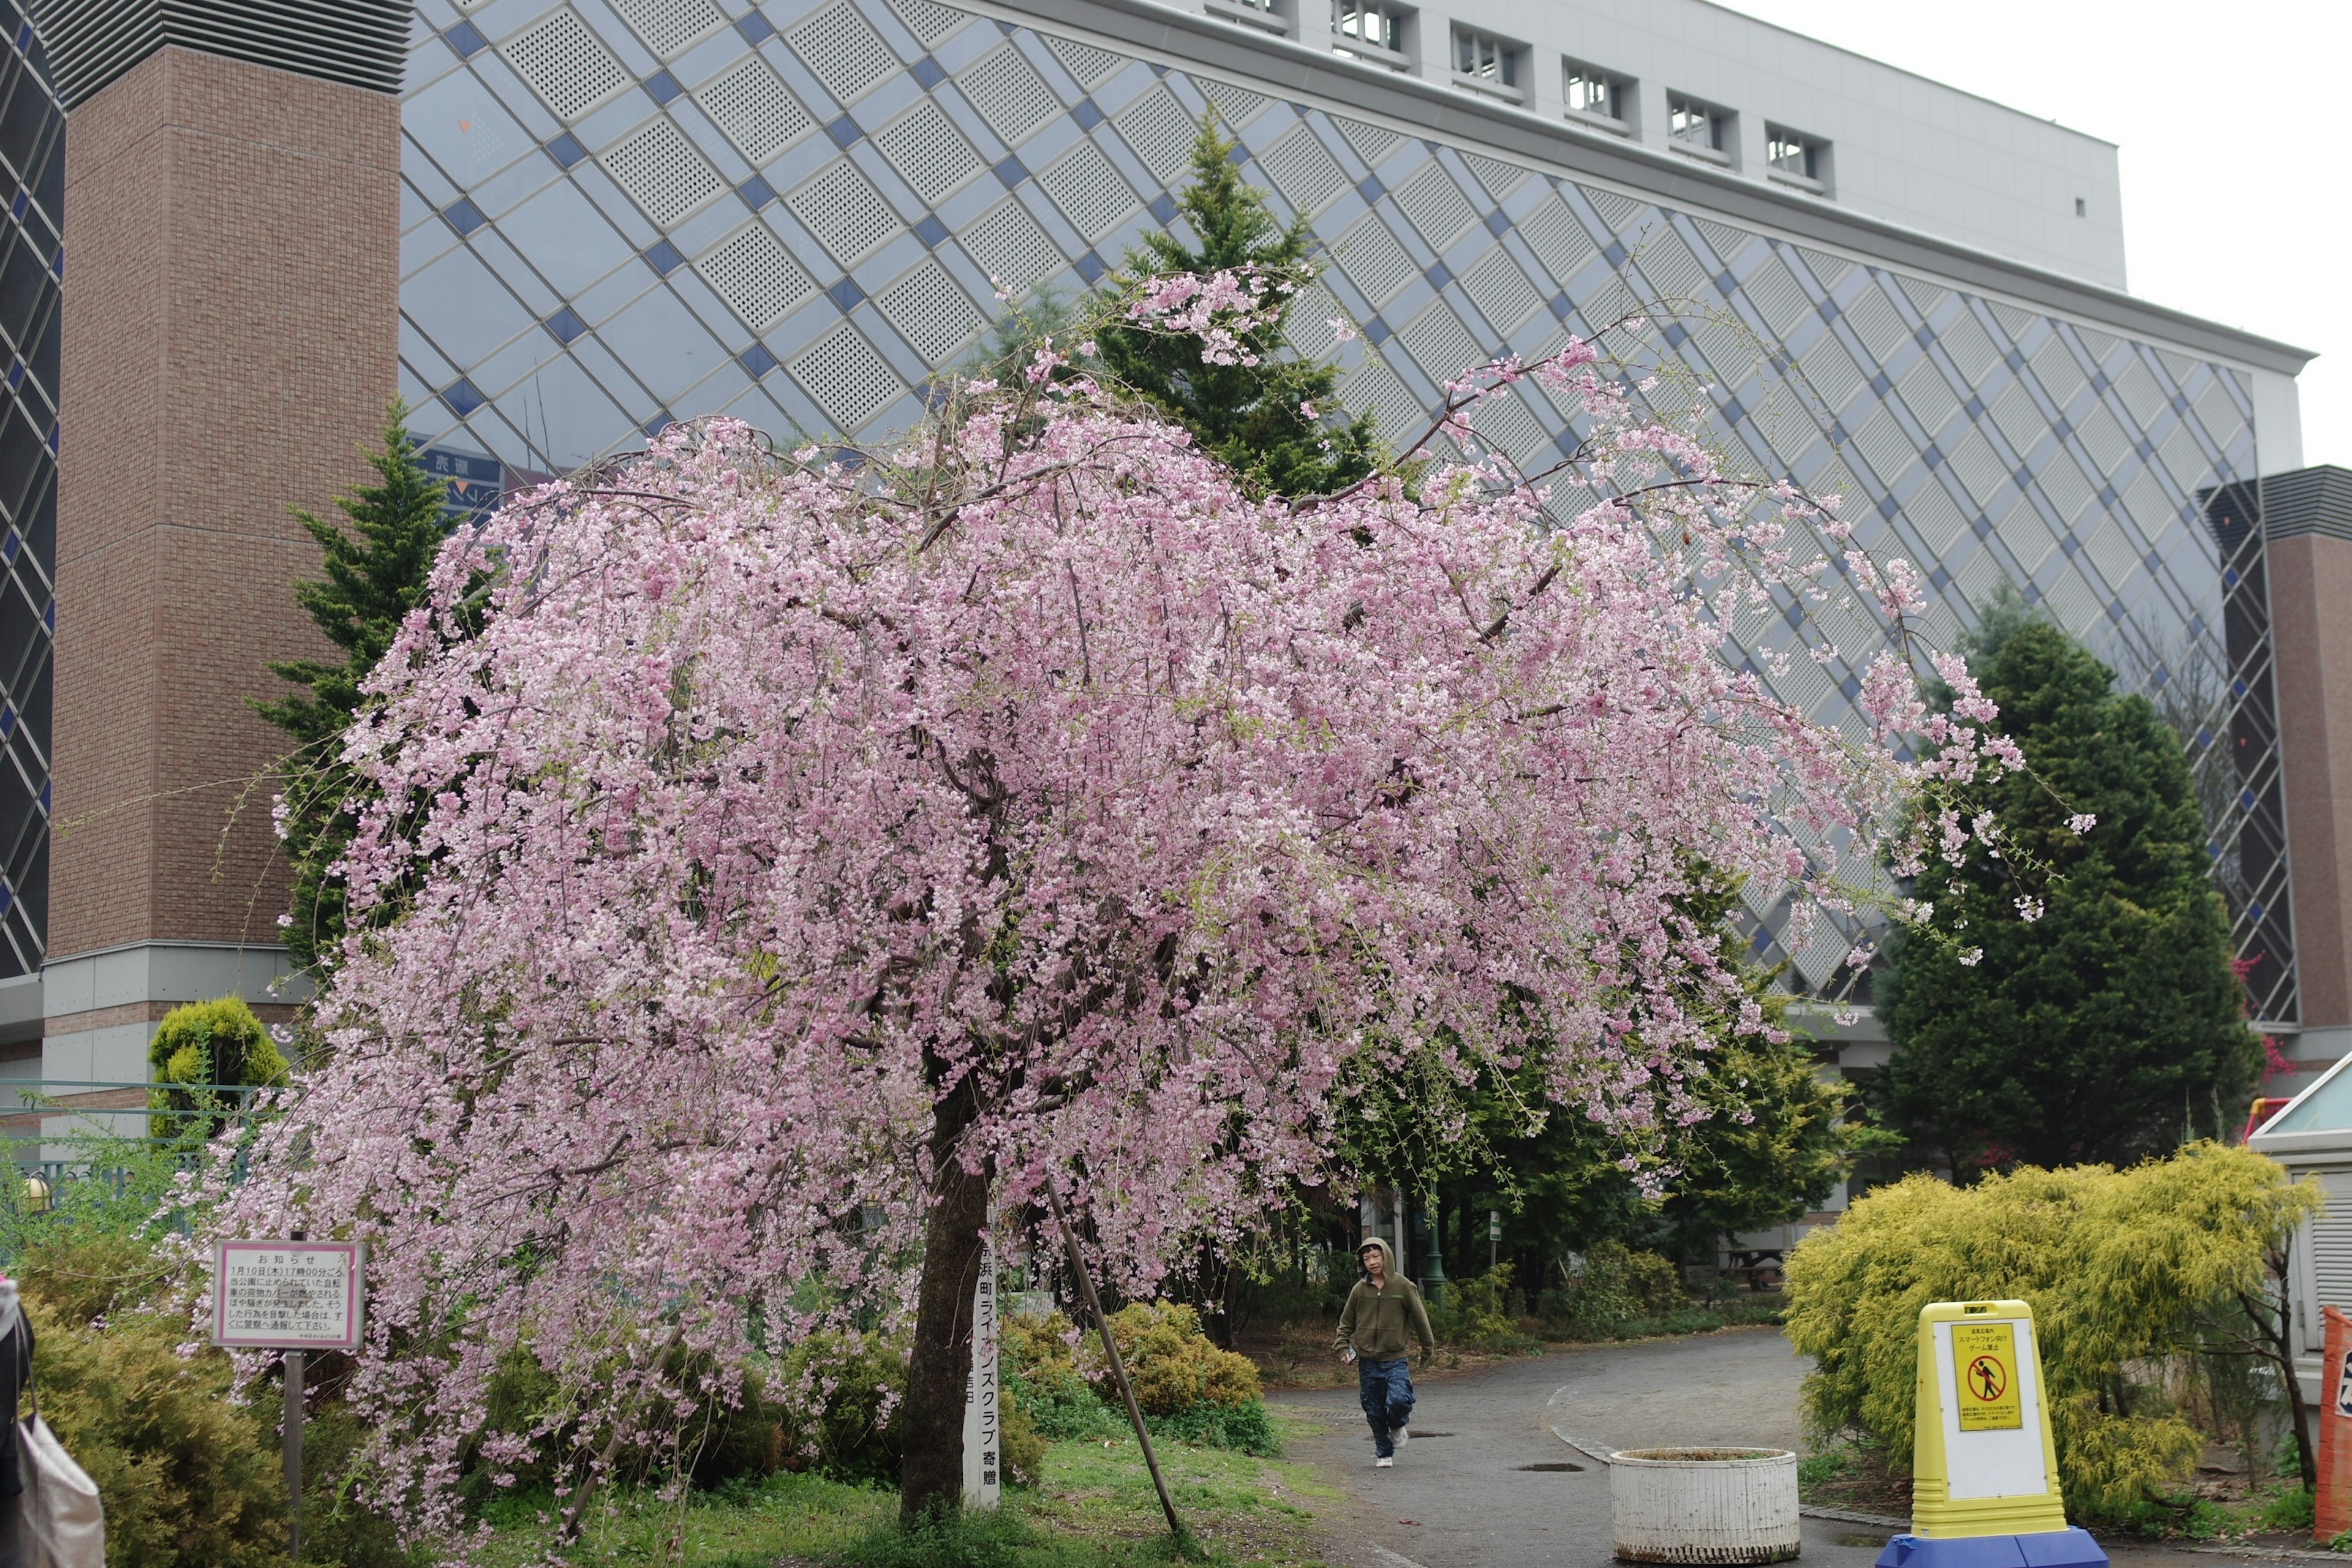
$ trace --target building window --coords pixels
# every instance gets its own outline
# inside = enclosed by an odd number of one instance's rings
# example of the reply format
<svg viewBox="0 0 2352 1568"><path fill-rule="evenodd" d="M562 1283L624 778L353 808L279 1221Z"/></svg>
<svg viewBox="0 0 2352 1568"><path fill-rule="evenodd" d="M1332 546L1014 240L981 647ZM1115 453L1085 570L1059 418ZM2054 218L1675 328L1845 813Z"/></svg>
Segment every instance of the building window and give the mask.
<svg viewBox="0 0 2352 1568"><path fill-rule="evenodd" d="M1568 60L1564 64L1564 104L1570 117L1609 121L1609 128L1622 132L1626 128L1631 104L1630 85L1594 68Z"/></svg>
<svg viewBox="0 0 2352 1568"><path fill-rule="evenodd" d="M1668 133L1670 141L1680 149L1718 153L1723 151L1723 114L1710 106L1681 95L1669 95Z"/></svg>
<svg viewBox="0 0 2352 1568"><path fill-rule="evenodd" d="M1407 11L1402 7L1381 4L1377 0L1335 0L1333 26L1335 53L1372 60L1402 70L1409 63L1406 43Z"/></svg>
<svg viewBox="0 0 2352 1568"><path fill-rule="evenodd" d="M1202 0L1204 11L1209 15L1285 36L1290 33L1290 24L1286 6L1275 0Z"/></svg>
<svg viewBox="0 0 2352 1568"><path fill-rule="evenodd" d="M2075 216L2082 217L2087 217L2087 204L2084 198L2077 197L2074 201Z"/></svg>
<svg viewBox="0 0 2352 1568"><path fill-rule="evenodd" d="M1768 124L1766 130L1768 171L1773 179L1820 194L1826 194L1829 176L1829 146L1824 142L1785 128Z"/></svg>
<svg viewBox="0 0 2352 1568"><path fill-rule="evenodd" d="M1523 47L1488 34L1458 26L1454 30L1455 85L1515 102L1523 102L1525 95L1520 83Z"/></svg>

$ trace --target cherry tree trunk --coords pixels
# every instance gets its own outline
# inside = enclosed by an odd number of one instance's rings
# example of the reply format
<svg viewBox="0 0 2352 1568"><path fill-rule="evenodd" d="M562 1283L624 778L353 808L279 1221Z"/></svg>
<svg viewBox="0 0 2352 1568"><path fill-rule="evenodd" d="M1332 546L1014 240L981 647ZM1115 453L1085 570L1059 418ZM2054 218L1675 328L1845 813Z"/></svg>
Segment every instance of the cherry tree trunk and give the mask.
<svg viewBox="0 0 2352 1568"><path fill-rule="evenodd" d="M910 1523L929 1510L961 1507L963 1477L963 1433L970 1369L973 1297L982 1264L989 1192L987 1174L968 1173L957 1157L957 1146L974 1116L969 1092L950 1095L935 1106L930 1151L933 1177L932 1206L927 1218L914 1341L905 1404L898 1416L902 1434L902 1518Z"/></svg>

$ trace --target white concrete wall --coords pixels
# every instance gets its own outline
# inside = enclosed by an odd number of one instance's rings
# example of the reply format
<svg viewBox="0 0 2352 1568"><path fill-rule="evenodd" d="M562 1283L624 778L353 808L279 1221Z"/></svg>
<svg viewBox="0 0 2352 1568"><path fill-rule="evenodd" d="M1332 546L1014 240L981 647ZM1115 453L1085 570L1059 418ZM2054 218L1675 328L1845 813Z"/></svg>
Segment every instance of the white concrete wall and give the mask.
<svg viewBox="0 0 2352 1568"><path fill-rule="evenodd" d="M1554 118L1563 115L1563 61L1575 60L1634 82L1636 138L1648 145L1667 148L1667 94L1686 94L1735 115L1724 142L1733 167L1759 181L1768 178L1764 151L1767 122L1828 142L1827 196L1841 205L1990 253L2116 289L2126 287L2117 149L2111 143L1700 0L1562 0L1537 8L1501 0L1434 0L1413 9L1414 74L1441 83L1451 79L1453 26L1457 23L1525 46L1520 78L1529 112ZM1319 47L1329 43L1330 0L1296 0L1298 41ZM1179 9L1199 10L1202 0L1171 0Z"/></svg>

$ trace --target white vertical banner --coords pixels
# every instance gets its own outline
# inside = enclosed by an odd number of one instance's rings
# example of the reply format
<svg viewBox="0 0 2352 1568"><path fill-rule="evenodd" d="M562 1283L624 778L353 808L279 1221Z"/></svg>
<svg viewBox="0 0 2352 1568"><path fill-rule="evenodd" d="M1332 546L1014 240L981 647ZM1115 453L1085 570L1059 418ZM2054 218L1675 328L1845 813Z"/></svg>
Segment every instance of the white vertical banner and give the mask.
<svg viewBox="0 0 2352 1568"><path fill-rule="evenodd" d="M971 1342L972 1358L963 1435L964 1476L963 1497L967 1508L993 1509L1000 1505L1002 1426L999 1376L1000 1334L995 1255L992 1239L983 1242L979 1279L974 1289Z"/></svg>

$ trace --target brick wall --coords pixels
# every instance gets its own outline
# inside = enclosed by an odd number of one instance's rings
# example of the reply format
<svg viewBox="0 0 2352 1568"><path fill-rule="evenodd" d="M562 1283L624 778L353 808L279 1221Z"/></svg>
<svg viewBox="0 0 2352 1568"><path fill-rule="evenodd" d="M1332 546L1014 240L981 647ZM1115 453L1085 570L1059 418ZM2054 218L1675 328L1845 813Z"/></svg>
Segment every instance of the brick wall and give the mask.
<svg viewBox="0 0 2352 1568"><path fill-rule="evenodd" d="M252 715L245 700L282 690L264 661L325 651L289 588L319 570L319 553L286 509L329 510L334 493L367 474L356 447L372 439L396 384L399 107L390 96L174 47L162 50L72 112L68 128L52 868L48 950L54 957L151 939L275 942L285 882L271 835L269 765L287 738Z"/></svg>
<svg viewBox="0 0 2352 1568"><path fill-rule="evenodd" d="M2352 1024L2352 541L2315 532L2270 541L2266 548L2276 651L2275 677L2283 742L2284 790L2293 871L2292 889L2302 1021L2307 1028Z"/></svg>

